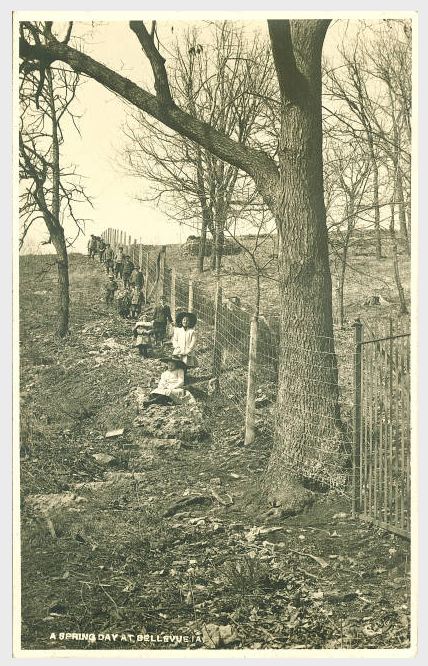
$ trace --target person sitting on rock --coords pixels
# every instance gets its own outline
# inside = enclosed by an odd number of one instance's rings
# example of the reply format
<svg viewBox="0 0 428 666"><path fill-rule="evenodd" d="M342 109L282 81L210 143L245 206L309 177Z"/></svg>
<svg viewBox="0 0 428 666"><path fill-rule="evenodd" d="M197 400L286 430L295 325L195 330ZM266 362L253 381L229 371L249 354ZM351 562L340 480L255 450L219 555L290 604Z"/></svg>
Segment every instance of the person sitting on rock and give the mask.
<svg viewBox="0 0 428 666"><path fill-rule="evenodd" d="M133 328L133 333L134 343L137 348L140 355L145 358L148 358L152 347L153 321L148 321L147 315L143 315L141 319L137 322Z"/></svg>
<svg viewBox="0 0 428 666"><path fill-rule="evenodd" d="M148 400L144 401L143 405L147 407L152 404L169 405L179 403L184 397L186 393L184 387L184 373L186 366L181 359L171 356L160 360L167 363L167 370L162 373L157 387L150 394Z"/></svg>
<svg viewBox="0 0 428 666"><path fill-rule="evenodd" d="M173 350L173 355L181 359L187 368L194 368L198 366L197 358L194 352L196 344L196 335L194 329L197 320L195 314L190 312L179 312L176 317L176 324L172 338Z"/></svg>

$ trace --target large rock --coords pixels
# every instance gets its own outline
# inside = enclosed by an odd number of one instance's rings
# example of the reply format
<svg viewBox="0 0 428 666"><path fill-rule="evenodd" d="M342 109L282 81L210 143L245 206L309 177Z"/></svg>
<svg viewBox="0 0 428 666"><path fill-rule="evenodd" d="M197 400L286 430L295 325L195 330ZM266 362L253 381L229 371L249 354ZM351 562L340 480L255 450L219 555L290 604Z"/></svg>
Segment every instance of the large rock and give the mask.
<svg viewBox="0 0 428 666"><path fill-rule="evenodd" d="M37 495L31 495L27 498L26 503L33 511L45 517L54 517L58 514L66 512L80 512L82 504L86 502L85 498L73 492L67 491L62 493L43 494Z"/></svg>
<svg viewBox="0 0 428 666"><path fill-rule="evenodd" d="M143 413L136 419L135 424L141 427L145 435L153 437L157 439L177 439L189 443L196 443L205 440L208 436L209 431L207 423L202 411L197 404L189 406L181 405L166 407L153 405L145 409Z"/></svg>

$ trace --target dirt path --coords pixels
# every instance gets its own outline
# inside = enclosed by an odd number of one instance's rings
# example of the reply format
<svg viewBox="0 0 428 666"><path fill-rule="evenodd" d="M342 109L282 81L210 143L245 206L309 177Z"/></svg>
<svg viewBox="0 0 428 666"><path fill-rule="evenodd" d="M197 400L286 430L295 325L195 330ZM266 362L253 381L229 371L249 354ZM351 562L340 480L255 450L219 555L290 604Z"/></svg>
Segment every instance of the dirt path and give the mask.
<svg viewBox="0 0 428 666"><path fill-rule="evenodd" d="M74 261L75 273L86 276L86 285L79 295L89 317L66 342L55 342L44 330L43 302L36 312L31 334L22 339L22 525L23 647L41 649L159 649L238 648L407 647L409 640L409 558L407 542L350 519L348 498L334 494L322 495L307 514L284 521L266 517L258 485L268 454L268 444L241 447L239 422L227 404L200 402L189 409L155 406L140 410L141 397L163 370L159 359L140 360L131 346L131 325L99 302L100 268L82 257ZM106 432L120 428L124 433L107 439ZM154 643L153 636L170 636ZM82 635L93 632L94 640Z"/></svg>

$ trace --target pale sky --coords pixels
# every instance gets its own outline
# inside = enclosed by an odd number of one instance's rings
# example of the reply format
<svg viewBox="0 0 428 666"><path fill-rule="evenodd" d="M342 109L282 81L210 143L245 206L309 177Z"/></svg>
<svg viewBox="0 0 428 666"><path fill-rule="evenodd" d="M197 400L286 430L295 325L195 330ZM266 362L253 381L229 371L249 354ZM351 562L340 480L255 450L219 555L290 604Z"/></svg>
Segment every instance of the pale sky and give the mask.
<svg viewBox="0 0 428 666"><path fill-rule="evenodd" d="M183 243L192 230L169 219L159 208L135 201L135 197L144 186L142 182L125 173L120 166L120 148L124 141L120 127L132 109L101 85L87 78L78 93L78 102L74 109L81 117L78 122L80 137L72 126L65 128L65 143L62 148L62 158L64 165L75 164L78 172L84 177L87 190L93 201L93 209L88 205L79 207L79 215L91 219L86 225L87 236L77 239L74 250L85 251L89 233L100 234L105 228L114 227L123 230L146 244ZM125 76L152 89L152 79L149 66L136 37L125 22L99 22L95 24L75 22L73 34L85 36L81 47L90 55L100 60ZM50 246L39 246L40 242L47 237L43 222L35 223L24 247L26 252L53 251ZM345 27L345 22L336 22L328 29L324 52L333 58L339 34ZM168 40L176 39L180 31L180 22L174 22L174 33L170 32L172 23L160 22L159 29L161 42L167 46ZM252 22L260 31L266 31L266 22Z"/></svg>

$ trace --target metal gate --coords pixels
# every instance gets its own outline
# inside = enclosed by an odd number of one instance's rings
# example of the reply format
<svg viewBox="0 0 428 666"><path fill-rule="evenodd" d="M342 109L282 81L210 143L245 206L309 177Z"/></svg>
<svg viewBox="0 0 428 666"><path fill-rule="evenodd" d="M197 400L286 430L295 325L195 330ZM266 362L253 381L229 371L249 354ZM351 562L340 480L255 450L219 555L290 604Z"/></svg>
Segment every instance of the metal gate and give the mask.
<svg viewBox="0 0 428 666"><path fill-rule="evenodd" d="M363 325L356 321L354 372L355 381L353 476L353 514L389 531L410 537L410 344L410 334L395 335L374 339L363 340Z"/></svg>

